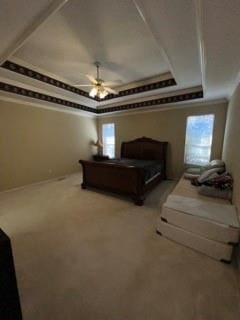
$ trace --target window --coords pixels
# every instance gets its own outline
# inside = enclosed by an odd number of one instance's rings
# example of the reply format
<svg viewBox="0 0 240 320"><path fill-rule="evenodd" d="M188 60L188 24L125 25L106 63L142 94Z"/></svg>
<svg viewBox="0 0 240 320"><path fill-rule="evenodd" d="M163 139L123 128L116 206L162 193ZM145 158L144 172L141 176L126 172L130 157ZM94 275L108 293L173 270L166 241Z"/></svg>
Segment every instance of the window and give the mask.
<svg viewBox="0 0 240 320"><path fill-rule="evenodd" d="M189 116L187 119L186 133L185 148L185 160L184 158L186 164L200 165L204 165L210 161L211 153L212 139L214 123L214 117L213 113L208 115L194 116Z"/></svg>
<svg viewBox="0 0 240 320"><path fill-rule="evenodd" d="M102 127L102 131L103 149L103 153L104 155L108 155L110 158L114 158L115 156L115 127L114 123L109 123L107 124L103 124Z"/></svg>

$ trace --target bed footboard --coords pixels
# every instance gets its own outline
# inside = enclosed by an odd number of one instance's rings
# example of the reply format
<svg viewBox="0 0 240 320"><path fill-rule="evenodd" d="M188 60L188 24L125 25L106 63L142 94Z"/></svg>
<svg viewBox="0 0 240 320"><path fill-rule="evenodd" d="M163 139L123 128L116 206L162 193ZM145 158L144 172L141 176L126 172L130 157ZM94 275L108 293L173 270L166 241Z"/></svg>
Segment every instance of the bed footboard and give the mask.
<svg viewBox="0 0 240 320"><path fill-rule="evenodd" d="M97 162L81 160L78 162L81 163L83 171L83 177L82 188L84 189L88 187L91 187L109 191L112 192L126 195L131 197L137 205L142 205L144 201L145 197L145 193L144 172L141 168L131 167L124 167L119 165L113 164L106 164L102 162Z"/></svg>
<svg viewBox="0 0 240 320"><path fill-rule="evenodd" d="M155 140L146 137L142 137L128 142L122 142L121 149L121 158L133 159L150 160L160 161L162 165L161 173L157 174L149 181L145 182L145 173L143 168L131 166L118 165L118 164L80 160L83 170L83 177L82 188L92 187L129 196L134 200L135 204L142 205L144 201L146 193L153 189L161 180L166 178L166 152L168 143Z"/></svg>

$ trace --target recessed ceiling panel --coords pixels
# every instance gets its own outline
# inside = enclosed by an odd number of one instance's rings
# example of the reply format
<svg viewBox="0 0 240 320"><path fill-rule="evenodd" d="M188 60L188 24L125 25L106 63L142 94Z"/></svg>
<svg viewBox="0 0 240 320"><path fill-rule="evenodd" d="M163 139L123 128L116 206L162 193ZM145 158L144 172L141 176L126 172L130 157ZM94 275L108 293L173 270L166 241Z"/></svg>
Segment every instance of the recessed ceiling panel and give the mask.
<svg viewBox="0 0 240 320"><path fill-rule="evenodd" d="M42 69L69 80L72 84L89 83L84 74L89 74L95 76L95 68L93 64L96 60L100 61L102 65L101 75L103 79L107 81L116 80L121 80L123 84L145 78L153 76L169 71L169 65L165 60L160 46L154 40L142 20L136 7L132 1L107 0L70 0L65 6L42 26L41 26L31 38L15 55L17 57Z"/></svg>
<svg viewBox="0 0 240 320"><path fill-rule="evenodd" d="M199 45L198 40L197 33L195 9L193 0L134 0L140 11L142 13L143 19L149 27L158 44L162 46L171 65L171 70L177 82L181 86L192 86L201 84L201 71Z"/></svg>

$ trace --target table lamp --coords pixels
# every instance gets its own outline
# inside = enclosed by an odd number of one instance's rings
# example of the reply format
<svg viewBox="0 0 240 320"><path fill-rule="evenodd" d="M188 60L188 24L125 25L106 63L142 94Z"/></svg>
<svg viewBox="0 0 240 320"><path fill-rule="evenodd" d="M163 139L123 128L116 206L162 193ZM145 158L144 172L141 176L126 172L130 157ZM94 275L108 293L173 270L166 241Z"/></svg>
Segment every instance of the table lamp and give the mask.
<svg viewBox="0 0 240 320"><path fill-rule="evenodd" d="M96 154L101 155L102 155L102 150L103 146L102 142L98 139L94 144L94 147L95 145L98 149L98 153Z"/></svg>

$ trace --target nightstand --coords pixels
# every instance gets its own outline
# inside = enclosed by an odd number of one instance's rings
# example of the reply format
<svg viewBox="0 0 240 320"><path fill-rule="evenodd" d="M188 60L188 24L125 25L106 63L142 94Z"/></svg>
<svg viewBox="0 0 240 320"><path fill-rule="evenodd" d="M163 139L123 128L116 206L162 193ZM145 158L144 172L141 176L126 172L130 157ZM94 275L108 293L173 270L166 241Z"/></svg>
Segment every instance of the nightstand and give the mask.
<svg viewBox="0 0 240 320"><path fill-rule="evenodd" d="M93 155L93 160L96 161L102 161L109 160L109 156L103 155Z"/></svg>

